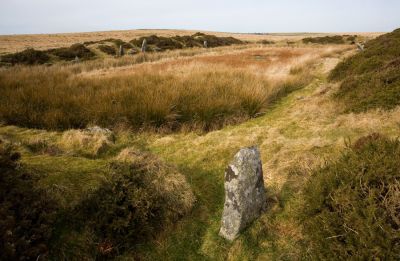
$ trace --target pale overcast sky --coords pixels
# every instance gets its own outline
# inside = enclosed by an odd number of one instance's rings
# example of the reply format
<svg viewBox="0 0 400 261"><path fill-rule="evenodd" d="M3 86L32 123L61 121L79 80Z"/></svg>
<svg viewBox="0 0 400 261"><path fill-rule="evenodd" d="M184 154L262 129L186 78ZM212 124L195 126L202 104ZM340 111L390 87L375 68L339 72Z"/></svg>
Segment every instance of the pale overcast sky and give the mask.
<svg viewBox="0 0 400 261"><path fill-rule="evenodd" d="M193 29L232 32L336 32L391 31L400 26L400 0L219 0L116 0L0 0L0 34L44 33L97 31L133 29Z"/></svg>

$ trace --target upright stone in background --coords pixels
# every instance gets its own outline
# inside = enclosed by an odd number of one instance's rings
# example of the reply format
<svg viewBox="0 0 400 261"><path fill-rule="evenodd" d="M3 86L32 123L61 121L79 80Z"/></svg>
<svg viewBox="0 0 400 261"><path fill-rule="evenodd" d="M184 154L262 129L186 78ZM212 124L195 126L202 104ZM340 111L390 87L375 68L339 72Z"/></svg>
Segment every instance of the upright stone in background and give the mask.
<svg viewBox="0 0 400 261"><path fill-rule="evenodd" d="M208 48L208 42L205 40L203 44L204 48Z"/></svg>
<svg viewBox="0 0 400 261"><path fill-rule="evenodd" d="M356 44L358 48L358 51L362 52L363 50L364 52L365 46L363 43L358 43Z"/></svg>
<svg viewBox="0 0 400 261"><path fill-rule="evenodd" d="M144 53L145 51L146 53L147 45L147 41L145 38L142 43L141 51Z"/></svg>
<svg viewBox="0 0 400 261"><path fill-rule="evenodd" d="M260 154L259 150L255 147L241 149L234 157L233 161L227 168L225 172L225 201L221 227L219 235L231 241L235 239L244 228L257 218L258 218L265 207L266 203L266 198Z"/></svg>
<svg viewBox="0 0 400 261"><path fill-rule="evenodd" d="M118 54L120 57L124 55L124 50L122 45L120 45Z"/></svg>

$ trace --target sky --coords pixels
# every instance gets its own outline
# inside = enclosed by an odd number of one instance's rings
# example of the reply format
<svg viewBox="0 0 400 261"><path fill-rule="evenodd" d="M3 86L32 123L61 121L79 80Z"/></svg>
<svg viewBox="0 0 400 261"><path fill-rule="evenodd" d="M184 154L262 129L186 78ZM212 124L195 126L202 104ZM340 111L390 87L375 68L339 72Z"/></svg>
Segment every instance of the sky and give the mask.
<svg viewBox="0 0 400 261"><path fill-rule="evenodd" d="M180 29L205 30L225 32L262 33L291 32L388 32L400 27L400 0L140 0L0 0L0 34L23 34L80 32L139 29Z"/></svg>

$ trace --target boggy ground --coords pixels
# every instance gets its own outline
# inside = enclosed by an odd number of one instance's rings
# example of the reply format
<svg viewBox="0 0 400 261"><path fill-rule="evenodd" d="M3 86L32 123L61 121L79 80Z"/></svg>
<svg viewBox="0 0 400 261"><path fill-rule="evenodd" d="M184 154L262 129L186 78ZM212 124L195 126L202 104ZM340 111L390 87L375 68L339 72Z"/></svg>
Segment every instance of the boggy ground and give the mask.
<svg viewBox="0 0 400 261"><path fill-rule="evenodd" d="M310 53L326 53L313 57L313 78L307 86L290 94L277 101L265 110L264 114L240 124L227 126L220 130L208 132L185 132L166 134L147 132L135 133L128 130L116 131L116 143L100 154L78 151L63 142L64 133L7 126L0 127L0 136L4 139L17 143L22 149L22 160L28 167L42 170L49 174L41 183L43 187L52 188L64 204L73 204L88 191L94 189L106 176L104 171L108 162L126 148L133 147L154 153L168 162L176 165L181 173L185 175L194 193L197 200L191 213L159 235L155 241L141 245L134 253L126 253L118 258L128 260L133 256L139 256L146 260L287 260L300 259L306 252L307 246L302 245L302 233L296 217L302 200L299 190L307 178L308 170L323 163L325 159L337 157L347 141L374 132L378 132L391 136L396 136L400 128L400 112L398 108L388 112L379 111L357 114L344 114L331 97L336 91L339 85L327 83L327 74L344 56L350 53L346 47L338 50L315 49ZM269 210L253 224L234 243L228 243L219 237L218 233L223 204L223 176L225 168L235 153L242 147L258 145L261 150L266 187L268 192ZM241 66L243 57L266 57L269 50L240 50L235 54L219 54L208 64L209 56L201 57L195 63L209 65L217 62L226 63L231 60L231 66ZM256 70L257 74L272 74L276 72L283 72L280 76L284 77L302 70L300 66L258 66L256 62L245 63L248 70ZM26 149L27 140L44 139L50 144L55 144L64 148L62 153L39 153ZM137 69L127 67L120 71L118 67L112 74L116 75L133 72ZM165 60L149 65L144 65L165 70ZM166 67L177 73L180 67L172 62ZM181 73L192 67L190 58L185 58L189 64L182 66ZM76 235L75 241L81 242L83 235ZM99 77L97 73L85 77ZM301 51L289 49L294 53Z"/></svg>

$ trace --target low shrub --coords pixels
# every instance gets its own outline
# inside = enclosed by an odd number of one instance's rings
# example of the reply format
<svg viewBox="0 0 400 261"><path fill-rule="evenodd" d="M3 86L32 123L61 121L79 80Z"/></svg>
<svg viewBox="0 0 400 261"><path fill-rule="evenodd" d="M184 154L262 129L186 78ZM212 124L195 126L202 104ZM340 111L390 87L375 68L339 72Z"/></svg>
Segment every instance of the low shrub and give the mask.
<svg viewBox="0 0 400 261"><path fill-rule="evenodd" d="M120 39L110 38L107 39L99 41L99 43L113 43L118 49L121 46L126 49L132 48L133 47L131 43L128 43Z"/></svg>
<svg viewBox="0 0 400 261"><path fill-rule="evenodd" d="M265 45L271 45L276 43L273 41L266 40L262 40L257 43L259 43Z"/></svg>
<svg viewBox="0 0 400 261"><path fill-rule="evenodd" d="M20 155L13 150L11 146L0 141L0 245L0 260L39 260L46 259L54 230L58 208L57 204L47 196L46 192L36 187L38 178L32 173L27 172L18 162Z"/></svg>
<svg viewBox="0 0 400 261"><path fill-rule="evenodd" d="M376 108L391 109L400 105L400 48L397 47L400 45L400 28L391 33L383 35L367 43L364 51L346 59L337 65L330 75L330 81L342 81L340 88L336 95L336 99L345 105L346 111L361 112Z"/></svg>
<svg viewBox="0 0 400 261"><path fill-rule="evenodd" d="M219 37L212 35L208 35L201 33L196 33L195 35L189 36L162 37L153 35L146 37L142 37L131 41L132 44L137 47L141 47L143 41L145 38L150 48L148 49L151 50L151 47L157 47L154 49L160 49L161 51L168 50L181 49L185 47L203 47L204 41L208 41L207 42L208 47L213 47L226 46L236 44L242 44L243 42L235 38L231 37Z"/></svg>
<svg viewBox="0 0 400 261"><path fill-rule="evenodd" d="M1 62L6 63L13 64L11 65L19 64L30 65L39 64L43 64L49 61L50 57L45 53L47 52L31 49L26 49L24 51L12 54L8 54L3 56L1 56Z"/></svg>
<svg viewBox="0 0 400 261"><path fill-rule="evenodd" d="M173 169L149 154L136 153L132 151L127 151L114 162L110 166L112 174L109 180L102 185L97 191L93 193L76 208L83 223L94 232L99 243L97 251L98 258L110 257L116 254L121 254L128 249L132 250L138 243L142 243L157 234L165 227L178 219L190 210L194 202L194 198L189 186L182 175L178 173Z"/></svg>
<svg viewBox="0 0 400 261"><path fill-rule="evenodd" d="M312 43L317 44L345 44L345 39L344 41L343 36L340 36L336 35L338 36L334 36L316 37L311 37L305 38L301 41L306 44Z"/></svg>
<svg viewBox="0 0 400 261"><path fill-rule="evenodd" d="M326 166L314 171L307 184L304 191L305 202L302 214L305 234L309 248L307 252L308 258L314 260L348 260L352 259L369 260L396 260L400 255L400 143L397 139L392 140L377 134L373 134L360 139L352 146L347 148L345 152L338 160L329 162Z"/></svg>
<svg viewBox="0 0 400 261"><path fill-rule="evenodd" d="M58 57L63 60L71 61L77 57L84 60L92 58L96 55L94 53L82 44L75 44L67 48L60 48L49 50L48 52Z"/></svg>
<svg viewBox="0 0 400 261"><path fill-rule="evenodd" d="M173 38L164 37L153 35L146 37L142 37L138 39L132 40L131 43L137 47L141 47L141 46L145 38L148 44L151 48L151 46L156 47L162 50L162 51L167 50L181 49L183 48L183 44L175 39Z"/></svg>
<svg viewBox="0 0 400 261"><path fill-rule="evenodd" d="M350 35L346 36L346 41L347 41L352 44L355 44L358 36L356 35Z"/></svg>
<svg viewBox="0 0 400 261"><path fill-rule="evenodd" d="M107 45L100 45L99 44L98 49L104 53L105 53L109 55L116 55L116 51L114 47Z"/></svg>

